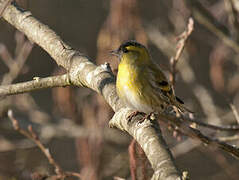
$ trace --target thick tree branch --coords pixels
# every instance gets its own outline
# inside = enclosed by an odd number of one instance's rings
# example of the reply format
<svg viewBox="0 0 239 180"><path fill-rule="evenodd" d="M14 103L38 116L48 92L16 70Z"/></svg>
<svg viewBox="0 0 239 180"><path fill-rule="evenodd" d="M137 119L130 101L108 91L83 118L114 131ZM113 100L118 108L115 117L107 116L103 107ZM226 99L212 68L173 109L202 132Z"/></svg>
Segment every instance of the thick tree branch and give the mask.
<svg viewBox="0 0 239 180"><path fill-rule="evenodd" d="M114 110L121 109L122 105L118 99L115 89L115 79L111 72L108 64L104 66L97 66L90 62L89 58L83 55L79 52L73 49L62 41L60 37L52 30L47 26L43 24L33 17L29 11L25 11L20 8L15 4L10 4L12 5L7 6L2 15L3 18L19 30L25 34L28 38L36 43L48 52L48 53L56 62L67 70L69 74L69 80L73 85L80 86L85 86L90 88L96 91L104 96L104 97ZM4 4L5 0L0 0L0 7Z"/></svg>
<svg viewBox="0 0 239 180"><path fill-rule="evenodd" d="M146 119L142 121L143 116L141 115L134 117L128 122L127 118L130 114L134 112L132 109L127 108L123 108L116 112L114 116L111 120L109 124L112 127L117 127L117 128L127 132L136 139L144 151L154 170L154 174L152 179L180 179L176 168L173 161L173 158L162 136L161 131L157 122L155 119Z"/></svg>

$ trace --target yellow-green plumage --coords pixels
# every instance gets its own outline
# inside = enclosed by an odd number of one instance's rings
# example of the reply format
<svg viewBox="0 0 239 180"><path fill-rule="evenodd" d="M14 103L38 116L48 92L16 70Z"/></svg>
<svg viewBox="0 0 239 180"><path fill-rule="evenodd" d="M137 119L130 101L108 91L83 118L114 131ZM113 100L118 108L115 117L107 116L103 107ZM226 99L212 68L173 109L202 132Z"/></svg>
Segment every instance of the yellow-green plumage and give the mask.
<svg viewBox="0 0 239 180"><path fill-rule="evenodd" d="M162 112L166 106L170 105L174 105L180 109L180 110L184 110L182 105L177 100L170 85L167 81L165 76L157 65L152 61L150 56L147 50L144 46L140 44L135 42L130 41L120 46L116 53L119 57L120 61L118 68L117 80L116 84L117 92L119 96L124 102L128 106L138 111L149 113L157 111L158 112Z"/></svg>

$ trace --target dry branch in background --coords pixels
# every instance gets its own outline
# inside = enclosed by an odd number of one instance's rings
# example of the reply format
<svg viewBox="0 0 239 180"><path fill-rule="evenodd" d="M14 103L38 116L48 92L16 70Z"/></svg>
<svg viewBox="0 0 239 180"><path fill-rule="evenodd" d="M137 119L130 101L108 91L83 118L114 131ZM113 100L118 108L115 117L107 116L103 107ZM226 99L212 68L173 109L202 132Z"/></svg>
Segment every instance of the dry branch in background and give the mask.
<svg viewBox="0 0 239 180"><path fill-rule="evenodd" d="M227 32L225 32L226 27L221 24L206 10L205 9L199 1L194 1L186 0L184 1L188 3L187 4L192 11L193 16L198 22L204 26L210 31L214 34L226 45L232 48L234 51L238 53L239 51L239 45L228 36Z"/></svg>
<svg viewBox="0 0 239 180"><path fill-rule="evenodd" d="M50 178L55 179L63 179L66 177L74 176L79 178L81 177L79 173L73 172L63 171L61 167L59 165L54 159L51 154L48 148L47 148L42 144L37 135L34 131L31 125L28 126L28 131L25 130L20 127L17 119L14 118L12 110L9 110L8 112L8 116L10 119L15 130L26 137L34 142L44 154L48 160L51 165L55 168L55 171L56 175L54 176L50 176ZM46 178L48 177L43 175L45 179ZM36 174L33 175L36 176ZM43 177L42 178L43 180Z"/></svg>
<svg viewBox="0 0 239 180"><path fill-rule="evenodd" d="M178 38L179 38L177 45L177 50L175 56L170 59L171 69L170 80L173 86L175 85L176 68L176 66L182 53L185 46L185 44L188 38L192 32L194 28L194 22L192 18L189 18L189 20L187 28Z"/></svg>
<svg viewBox="0 0 239 180"><path fill-rule="evenodd" d="M193 87L193 92L197 95L200 102L205 113L208 117L206 120L211 123L205 123L203 119L197 118L181 117L184 119L183 120L182 124L189 123L189 126L193 125L191 126L198 128L198 126L212 130L216 132L225 131L237 133L239 129L239 125L228 125L224 126L212 125L220 122L217 120L221 119L216 114L213 102L207 91L203 86L199 84L195 84L196 80L194 72L191 70L189 66L187 61L189 61L187 53L183 53L181 58L183 58L183 65L184 71L180 71L180 73L183 79L188 83L190 87ZM170 58L172 53L174 53L173 49L169 40L171 38L167 35L163 35L163 34L152 27L148 27L148 34L151 41L160 49ZM201 135L201 132L196 131L198 132L192 132L195 131L191 128L192 131L188 137L193 137L197 139L202 142L204 142L203 137L206 135ZM215 139L210 138L206 136L211 142L216 141L216 143L211 143L216 145L218 141L219 144L224 144L223 142L220 142L221 138ZM236 154L238 154L238 149L234 146L230 146L229 149L231 149ZM168 118L164 118L166 123L171 123L168 116ZM233 136L230 136L229 139L234 139L237 137ZM175 119L175 123L180 123L177 118ZM183 127L181 130L183 134L185 134L183 129ZM225 137L223 137L222 140L225 140ZM228 144L225 144L225 146L228 146ZM228 148L224 148L224 150L226 149ZM217 146L218 147L222 145ZM159 43L162 42L164 43ZM215 122L217 119L216 123Z"/></svg>
<svg viewBox="0 0 239 180"><path fill-rule="evenodd" d="M187 136L200 141L205 145L209 146L208 145L212 147L221 149L229 153L234 156L234 157L239 158L239 148L225 143L217 139L214 139L207 136L203 134L197 129L193 126L195 126L195 124L190 125L185 122L185 118L176 118L175 116L159 114L159 120L161 121L165 121L163 122L168 123L173 126L181 133Z"/></svg>
<svg viewBox="0 0 239 180"><path fill-rule="evenodd" d="M13 57L5 46L5 45L0 43L0 57L1 57L3 61L9 69L9 72L4 75L2 81L1 80L1 85L4 85L11 84L13 80L15 80L20 73L33 47L33 45L30 41L26 40L24 40L24 36L22 33L18 32L17 31L15 35L16 43L16 47L15 54L16 52L16 57Z"/></svg>

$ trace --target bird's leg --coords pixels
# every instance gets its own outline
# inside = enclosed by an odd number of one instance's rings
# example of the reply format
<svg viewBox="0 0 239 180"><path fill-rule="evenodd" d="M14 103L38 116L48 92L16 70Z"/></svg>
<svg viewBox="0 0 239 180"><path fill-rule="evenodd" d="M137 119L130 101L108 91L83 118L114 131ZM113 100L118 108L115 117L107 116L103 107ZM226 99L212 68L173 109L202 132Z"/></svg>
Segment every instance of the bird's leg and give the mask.
<svg viewBox="0 0 239 180"><path fill-rule="evenodd" d="M138 115L142 115L143 117L144 118L140 119L139 123L141 123L145 120L147 119L151 119L151 116L154 115L154 112L151 112L147 114L144 113L139 111L135 111L131 113L127 118L128 121L130 122L133 117Z"/></svg>
<svg viewBox="0 0 239 180"><path fill-rule="evenodd" d="M133 111L127 118L128 121L130 122L133 117L139 115L145 115L145 113L138 111Z"/></svg>
<svg viewBox="0 0 239 180"><path fill-rule="evenodd" d="M155 112L151 112L147 114L145 114L145 115L143 119L143 120L147 119L151 119L151 117L154 113Z"/></svg>
<svg viewBox="0 0 239 180"><path fill-rule="evenodd" d="M152 120L156 119L155 118L155 112L151 112L147 114L144 114L144 117L140 120L140 124L141 123L145 120L147 119ZM152 116L153 114L154 116Z"/></svg>

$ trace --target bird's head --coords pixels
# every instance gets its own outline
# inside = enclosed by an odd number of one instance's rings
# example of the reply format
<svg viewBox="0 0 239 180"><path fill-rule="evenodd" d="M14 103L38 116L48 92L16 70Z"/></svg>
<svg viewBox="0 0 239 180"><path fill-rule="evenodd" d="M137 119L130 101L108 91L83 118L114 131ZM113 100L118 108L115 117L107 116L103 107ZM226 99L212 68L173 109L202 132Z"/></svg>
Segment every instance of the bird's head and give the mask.
<svg viewBox="0 0 239 180"><path fill-rule="evenodd" d="M149 54L145 46L135 41L128 41L124 43L119 47L119 48L113 51L111 51L111 54L117 56L120 61L124 60L131 61L136 61L140 62L147 61L149 58Z"/></svg>

